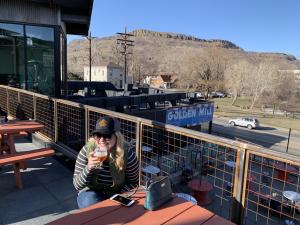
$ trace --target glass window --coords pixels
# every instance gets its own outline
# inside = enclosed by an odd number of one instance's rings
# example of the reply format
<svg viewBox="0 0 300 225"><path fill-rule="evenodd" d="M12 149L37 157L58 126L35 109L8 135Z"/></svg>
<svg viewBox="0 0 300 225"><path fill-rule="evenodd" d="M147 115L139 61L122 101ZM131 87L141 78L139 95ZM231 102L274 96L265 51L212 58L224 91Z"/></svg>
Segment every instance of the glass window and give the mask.
<svg viewBox="0 0 300 225"><path fill-rule="evenodd" d="M26 24L25 29L26 33L27 51L28 85L28 89L35 91L42 94L50 95L54 95L55 76L54 69L54 29L49 27L27 26Z"/></svg>
<svg viewBox="0 0 300 225"><path fill-rule="evenodd" d="M17 87L21 88L25 88L25 77L24 54L24 38L23 25L0 23L0 79L0 83Z"/></svg>

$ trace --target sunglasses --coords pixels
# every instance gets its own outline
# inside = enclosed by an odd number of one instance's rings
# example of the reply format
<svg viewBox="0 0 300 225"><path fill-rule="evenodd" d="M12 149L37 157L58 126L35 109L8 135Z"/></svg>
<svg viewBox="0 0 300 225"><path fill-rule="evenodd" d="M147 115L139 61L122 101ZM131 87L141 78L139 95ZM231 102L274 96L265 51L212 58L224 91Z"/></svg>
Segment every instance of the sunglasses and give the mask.
<svg viewBox="0 0 300 225"><path fill-rule="evenodd" d="M112 135L113 134L94 134L94 139L98 140L102 139L100 138L103 137L103 139L111 139Z"/></svg>

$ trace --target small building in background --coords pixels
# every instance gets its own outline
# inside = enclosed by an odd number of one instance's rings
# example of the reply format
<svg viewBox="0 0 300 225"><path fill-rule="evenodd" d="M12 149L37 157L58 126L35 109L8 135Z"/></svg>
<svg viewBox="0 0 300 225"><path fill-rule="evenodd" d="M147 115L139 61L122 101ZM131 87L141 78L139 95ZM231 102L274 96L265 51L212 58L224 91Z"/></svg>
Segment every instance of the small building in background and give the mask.
<svg viewBox="0 0 300 225"><path fill-rule="evenodd" d="M172 87L172 85L174 82L176 78L174 74L168 73L161 73L159 74L148 76L144 79L144 83L149 84L151 87L160 88L168 89Z"/></svg>
<svg viewBox="0 0 300 225"><path fill-rule="evenodd" d="M124 88L125 84L124 83L124 68L114 63L110 62L106 63L104 63L96 66L92 66L91 69L91 81L95 81L108 82L112 83L116 88ZM84 81L90 81L90 67L85 65L84 70ZM127 77L127 83L132 83L132 77L128 76Z"/></svg>

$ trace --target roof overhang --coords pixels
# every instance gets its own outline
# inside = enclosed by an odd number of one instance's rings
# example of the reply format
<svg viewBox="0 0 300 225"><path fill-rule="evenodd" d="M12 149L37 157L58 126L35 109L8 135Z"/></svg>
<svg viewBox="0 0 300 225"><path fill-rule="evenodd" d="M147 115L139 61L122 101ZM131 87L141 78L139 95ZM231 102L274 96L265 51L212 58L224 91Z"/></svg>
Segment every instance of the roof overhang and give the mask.
<svg viewBox="0 0 300 225"><path fill-rule="evenodd" d="M81 35L88 35L89 28L90 24L91 16L93 5L93 0L30 0L33 2L48 4L50 8L52 5L56 5L60 7L61 11L61 18L64 23L65 23L66 27L66 33L68 34Z"/></svg>

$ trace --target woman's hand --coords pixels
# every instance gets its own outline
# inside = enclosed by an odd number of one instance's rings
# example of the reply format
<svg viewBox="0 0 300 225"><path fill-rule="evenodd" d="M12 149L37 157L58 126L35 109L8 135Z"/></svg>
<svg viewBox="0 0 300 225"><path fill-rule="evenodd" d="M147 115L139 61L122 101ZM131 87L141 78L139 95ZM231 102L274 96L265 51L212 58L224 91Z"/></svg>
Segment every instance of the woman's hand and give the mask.
<svg viewBox="0 0 300 225"><path fill-rule="evenodd" d="M94 156L94 152L90 152L89 154L88 161L88 167L89 169L93 169L97 166L98 166L100 162L99 161L98 157L96 157Z"/></svg>

